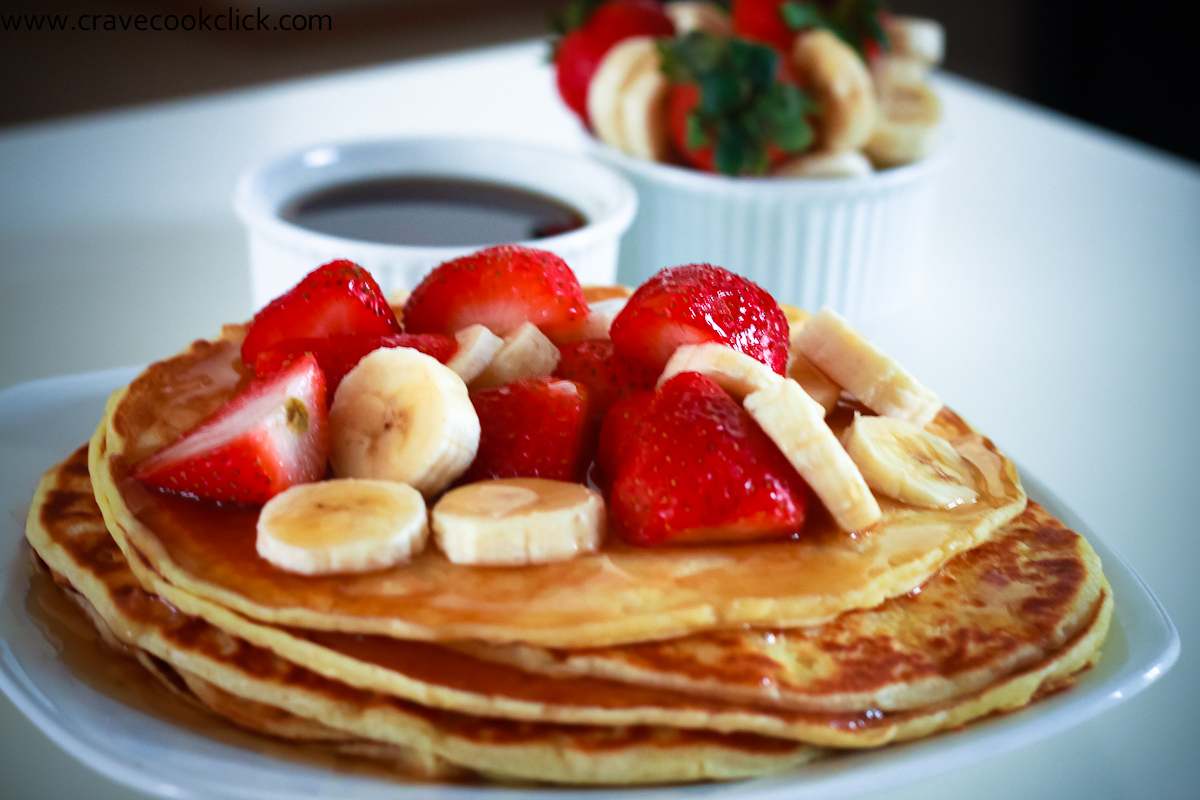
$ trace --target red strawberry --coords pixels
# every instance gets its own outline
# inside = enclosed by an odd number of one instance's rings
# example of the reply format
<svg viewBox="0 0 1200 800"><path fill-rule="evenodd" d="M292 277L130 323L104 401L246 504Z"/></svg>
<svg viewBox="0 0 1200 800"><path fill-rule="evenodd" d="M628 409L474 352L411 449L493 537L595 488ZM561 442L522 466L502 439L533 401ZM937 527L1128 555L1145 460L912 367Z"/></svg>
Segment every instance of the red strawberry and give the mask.
<svg viewBox="0 0 1200 800"><path fill-rule="evenodd" d="M727 542L789 537L799 532L806 518L808 487L752 417L710 379L697 373L680 373L666 382L658 391L651 407L641 415L629 443L623 450L611 488L610 509L616 532L629 543L645 546L697 542Z"/></svg>
<svg viewBox="0 0 1200 800"><path fill-rule="evenodd" d="M581 26L567 33L558 45L555 57L557 86L562 99L586 125L590 126L587 108L587 93L591 79L607 51L616 43L631 36L645 35L657 37L674 35L674 25L658 3L648 0L615 0L601 5L588 16Z"/></svg>
<svg viewBox="0 0 1200 800"><path fill-rule="evenodd" d="M613 343L607 340L587 340L560 346L561 359L554 373L555 377L578 382L586 387L590 406L595 419L600 420L616 400L638 392L653 389L660 372L637 360L616 352Z"/></svg>
<svg viewBox="0 0 1200 800"><path fill-rule="evenodd" d="M136 465L133 477L150 485L176 493L224 502L260 504L293 485L318 480L325 475L329 443L325 379L314 357L306 354L282 371L253 383L169 446Z"/></svg>
<svg viewBox="0 0 1200 800"><path fill-rule="evenodd" d="M337 388L343 378L367 354L383 347L408 347L429 355L444 364L453 356L457 349L457 342L449 337L433 334L345 335L339 334L323 338L307 338L287 340L268 347L259 353L254 366L256 376L262 378L279 371L307 353L314 355L327 380L327 398L331 404Z"/></svg>
<svg viewBox="0 0 1200 800"><path fill-rule="evenodd" d="M766 43L786 53L789 52L796 33L785 21L781 12L781 6L789 0L734 0L730 10L732 24L736 34L745 38Z"/></svg>
<svg viewBox="0 0 1200 800"><path fill-rule="evenodd" d="M655 396L655 391L643 391L633 393L615 402L604 416L600 431L596 460L603 478L609 483L617 473L619 466L625 462L632 449L637 427L643 417L652 407Z"/></svg>
<svg viewBox="0 0 1200 800"><path fill-rule="evenodd" d="M475 323L486 325L496 335L505 336L527 321L537 325L548 337L564 336L578 329L589 313L587 304L575 275L561 258L549 252L513 245L503 245L483 250L442 264L434 269L411 294L405 304L403 314L407 329L413 333L436 333L451 336L459 330Z"/></svg>
<svg viewBox="0 0 1200 800"><path fill-rule="evenodd" d="M480 444L475 460L460 482L467 483L495 478L518 477L536 477L565 481L579 481L590 462L587 431L588 404L586 390L572 382L543 377L522 380L493 389L471 392L470 398L479 417L481 428Z"/></svg>
<svg viewBox="0 0 1200 800"><path fill-rule="evenodd" d="M300 338L318 338L338 334L383 335L401 332L401 328L375 280L366 270L350 261L341 260L328 263L311 272L295 287L266 306L255 315L241 350L243 361L248 365L255 365L259 352L279 342Z"/></svg>
<svg viewBox="0 0 1200 800"><path fill-rule="evenodd" d="M661 270L638 289L612 323L610 336L618 352L640 360L661 371L677 346L717 341L761 361L778 373L784 374L787 360L788 326L786 318L774 299L756 284L724 269L706 264L695 264Z"/></svg>

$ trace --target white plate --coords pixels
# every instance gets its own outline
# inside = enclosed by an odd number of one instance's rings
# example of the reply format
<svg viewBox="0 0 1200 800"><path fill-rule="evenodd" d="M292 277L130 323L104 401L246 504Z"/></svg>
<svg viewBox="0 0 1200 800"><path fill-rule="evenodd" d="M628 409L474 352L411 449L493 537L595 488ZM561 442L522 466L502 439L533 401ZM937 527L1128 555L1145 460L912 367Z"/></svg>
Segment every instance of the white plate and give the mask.
<svg viewBox="0 0 1200 800"><path fill-rule="evenodd" d="M0 498L6 513L0 533L0 689L48 736L83 763L114 780L159 797L252 800L343 797L398 800L433 798L456 800L526 796L531 790L398 784L331 772L241 749L183 729L123 705L84 684L69 671L24 609L25 587L14 585L25 573L20 563L24 521L38 476L88 438L99 420L109 391L131 380L137 370L121 369L28 383L0 392ZM895 787L988 758L1058 733L1132 697L1166 672L1179 656L1179 637L1161 605L1129 566L1036 480L1023 476L1029 494L1070 527L1084 533L1099 554L1116 596L1115 616L1100 665L1083 676L1076 687L1015 714L985 720L965 730L874 751L855 753L812 765L792 775L740 783L636 790L588 791L587 797L602 800L624 797L702 797L717 792L732 798L832 798ZM553 789L536 792L541 798L577 797L581 792Z"/></svg>

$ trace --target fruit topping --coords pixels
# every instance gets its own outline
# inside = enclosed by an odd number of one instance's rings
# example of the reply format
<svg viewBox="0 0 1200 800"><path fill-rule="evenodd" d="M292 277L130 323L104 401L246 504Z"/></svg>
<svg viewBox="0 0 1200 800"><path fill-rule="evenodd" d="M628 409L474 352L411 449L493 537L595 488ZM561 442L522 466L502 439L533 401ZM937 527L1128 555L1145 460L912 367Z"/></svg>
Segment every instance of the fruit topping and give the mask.
<svg viewBox="0 0 1200 800"><path fill-rule="evenodd" d="M409 560L424 548L429 533L425 503L420 493L410 486L396 482L356 479L334 479L322 482L295 486L271 499L262 509L257 522L256 548L259 555L281 569L306 575L369 571L389 567Z"/></svg>
<svg viewBox="0 0 1200 800"><path fill-rule="evenodd" d="M468 482L507 477L537 477L563 481L580 481L591 460L587 391L574 382L543 377L522 380L497 388L471 392L470 399L478 416L481 432L477 456L461 480Z"/></svg>
<svg viewBox="0 0 1200 800"><path fill-rule="evenodd" d="M223 502L261 504L295 484L316 481L325 475L329 445L325 378L314 356L304 355L283 370L257 380L169 446L136 465L132 476L146 484L176 493Z"/></svg>
<svg viewBox="0 0 1200 800"><path fill-rule="evenodd" d="M481 375L504 345L506 341L492 333L485 325L473 324L455 333L457 349L452 358L444 362L469 385Z"/></svg>
<svg viewBox="0 0 1200 800"><path fill-rule="evenodd" d="M561 258L549 252L512 245L503 245L490 248L444 263L437 267L415 288L405 304L403 314L408 331L412 333L437 333L449 336L473 324L483 324L498 336L504 337L514 332L525 322L531 322L553 340L558 334L567 335L582 325L588 314L588 306L575 275Z"/></svg>
<svg viewBox="0 0 1200 800"><path fill-rule="evenodd" d="M503 339L501 345L485 368L470 384L473 389L493 388L524 379L551 375L560 360L560 354L556 346L532 323L526 322Z"/></svg>
<svg viewBox="0 0 1200 800"><path fill-rule="evenodd" d="M681 345L717 342L761 361L777 373L783 375L787 361L789 323L773 298L756 284L727 270L707 264L694 264L661 270L638 289L612 323L610 336L618 352L637 359L659 370L663 369L674 352Z"/></svg>
<svg viewBox="0 0 1200 800"><path fill-rule="evenodd" d="M599 5L594 2L571 2L555 20L556 32L562 37L555 49L556 79L559 92L563 100L585 125L589 125L588 106L589 86L598 67L611 47L624 39L635 36L672 36L675 26L658 3L647 0L617 0Z"/></svg>
<svg viewBox="0 0 1200 800"><path fill-rule="evenodd" d="M433 508L431 516L436 541L450 562L460 564L510 566L561 561L598 549L604 533L605 508L603 499L594 491L580 484L533 478L510 478L474 483L451 490Z"/></svg>
<svg viewBox="0 0 1200 800"><path fill-rule="evenodd" d="M601 420L611 406L621 398L654 388L659 371L638 360L617 352L613 342L606 340L591 340L560 346L561 359L554 373L555 377L578 382L586 387L592 415L596 420Z"/></svg>
<svg viewBox="0 0 1200 800"><path fill-rule="evenodd" d="M427 497L435 496L458 478L472 462L479 444L480 424L461 377L433 358L410 348L384 348L368 354L343 378L329 412L331 431L331 461L336 476L397 481L411 485Z"/></svg>
<svg viewBox="0 0 1200 800"><path fill-rule="evenodd" d="M739 401L754 391L772 386L782 380L781 376L759 361L722 344L707 343L698 345L684 345L678 348L668 362L659 380L660 384L681 372L697 372L712 378L722 389Z"/></svg>
<svg viewBox="0 0 1200 800"><path fill-rule="evenodd" d="M809 485L842 530L852 532L868 528L881 518L881 510L857 467L824 420L825 408L808 396L795 380L788 379L748 395L743 402L745 409Z"/></svg>
<svg viewBox="0 0 1200 800"><path fill-rule="evenodd" d="M458 346L454 339L436 334L335 335L323 338L307 338L286 340L270 346L259 352L254 365L257 377L265 377L285 367L306 353L314 355L326 377L328 398L331 402L342 379L365 355L380 348L408 347L434 357L441 363L447 363L456 353Z"/></svg>
<svg viewBox="0 0 1200 800"><path fill-rule="evenodd" d="M401 327L374 279L366 270L350 261L340 260L325 264L307 275L297 286L274 300L256 314L240 350L246 365L255 366L259 352L273 345L290 339L326 337L337 334L360 335L384 335L401 333Z"/></svg>
<svg viewBox="0 0 1200 800"><path fill-rule="evenodd" d="M616 474L618 467L625 462L635 440L637 428L642 418L653 406L655 395L653 390L636 392L616 401L604 415L598 439L598 447L596 460L600 475L608 484Z"/></svg>
<svg viewBox="0 0 1200 800"><path fill-rule="evenodd" d="M909 421L923 427L933 420L943 404L938 396L923 385L896 361L850 326L846 320L828 308L823 308L798 330L792 344L796 351L805 356L822 372L852 394L866 406L880 415Z"/></svg>
<svg viewBox="0 0 1200 800"><path fill-rule="evenodd" d="M689 372L670 378L655 394L651 407L638 414L635 430L626 434L624 447L608 457L617 459L611 492L611 514L617 533L630 544L647 545L704 542L728 542L789 537L801 531L807 511L807 486L752 418L710 378ZM618 404L609 415L609 419L622 407Z"/></svg>
<svg viewBox="0 0 1200 800"><path fill-rule="evenodd" d="M974 500L978 495L968 462L946 441L907 421L885 417L856 415L855 420L843 437L847 453L859 468L867 484L876 491L909 504L935 508L947 508Z"/></svg>

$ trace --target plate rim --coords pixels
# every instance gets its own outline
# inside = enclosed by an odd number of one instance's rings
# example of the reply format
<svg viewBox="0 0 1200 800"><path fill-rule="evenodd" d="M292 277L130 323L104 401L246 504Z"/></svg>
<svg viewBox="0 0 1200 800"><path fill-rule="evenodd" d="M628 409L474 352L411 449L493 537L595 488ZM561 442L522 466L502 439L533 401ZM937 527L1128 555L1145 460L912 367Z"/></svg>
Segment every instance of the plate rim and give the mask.
<svg viewBox="0 0 1200 800"><path fill-rule="evenodd" d="M614 787L587 788L553 787L535 790L541 797L578 797L581 791L605 798L677 794L682 790L699 795L715 788L734 797L774 798L781 797L832 798L901 787L919 779L962 768L1056 735L1135 696L1160 678L1177 662L1181 647L1179 635L1164 607L1136 570L1057 495L1016 461L1026 492L1069 527L1083 534L1099 555L1114 592L1114 626L1123 629L1126 660L1100 682L1091 670L1073 690L1042 700L1035 709L979 721L958 732L950 745L942 735L848 755L855 763L868 762L864 769L844 770L837 759L816 762L800 772L735 783L640 788ZM232 800L281 800L293 797L322 797L330 786L352 784L361 789L373 785L386 788L385 795L400 798L435 795L459 798L524 796L530 789L422 784L395 784L282 761L249 766L267 778L285 764L289 770L319 769L329 778L315 787L315 793L296 794L287 786L277 790L228 782L193 769L188 773L177 772L171 781L135 758L104 751L72 729L64 716L52 713L53 702L25 672L18 654L0 630L0 688L20 712L58 746L87 767L117 783L151 795L166 798L217 797ZM101 404L108 393L132 379L142 367L119 368L45 378L0 389L0 419L34 400L71 401L97 395ZM23 539L23 518L16 542L0 541L0 594L6 594L14 560ZM1139 614L1158 624L1126 631L1120 620ZM188 756L209 761L215 756L194 751ZM18 488L0 485L0 498ZM190 730L186 734L210 742L214 741ZM11 445L0 439L0 455ZM126 706L130 714L144 713Z"/></svg>

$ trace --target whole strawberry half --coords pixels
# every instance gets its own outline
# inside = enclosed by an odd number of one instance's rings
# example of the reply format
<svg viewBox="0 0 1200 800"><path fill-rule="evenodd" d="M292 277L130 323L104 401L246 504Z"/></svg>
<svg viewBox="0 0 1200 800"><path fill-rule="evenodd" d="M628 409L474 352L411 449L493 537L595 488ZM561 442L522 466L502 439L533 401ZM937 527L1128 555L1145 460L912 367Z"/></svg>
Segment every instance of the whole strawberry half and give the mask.
<svg viewBox="0 0 1200 800"><path fill-rule="evenodd" d="M807 486L783 455L743 409L710 379L697 373L680 373L666 382L658 391L650 409L639 417L630 443L623 449L611 488L610 507L616 532L628 543L645 546L687 543L734 542L788 537L800 532L807 514Z"/></svg>
<svg viewBox="0 0 1200 800"><path fill-rule="evenodd" d="M573 382L542 377L526 379L493 389L471 392L470 397L480 421L481 433L477 456L460 482L467 483L495 478L520 477L536 477L564 481L579 481L591 460L588 431L588 403L586 389Z"/></svg>
<svg viewBox="0 0 1200 800"><path fill-rule="evenodd" d="M618 353L610 340L586 340L581 342L559 346L561 358L554 373L555 377L580 383L586 387L593 418L599 421L616 401L632 394L653 389L660 372L640 361Z"/></svg>
<svg viewBox="0 0 1200 800"><path fill-rule="evenodd" d="M450 336L471 324L483 324L498 336L506 336L528 321L534 324L551 339L567 335L578 328L590 313L579 282L565 262L554 253L515 245L502 245L483 250L439 265L412 292L404 306L403 317L409 333L435 333Z"/></svg>
<svg viewBox="0 0 1200 800"><path fill-rule="evenodd" d="M329 444L325 378L314 357L306 354L287 367L265 379L257 379L210 416L167 447L136 465L132 476L149 485L180 494L223 502L261 504L293 485L318 480L325 475Z"/></svg>
<svg viewBox="0 0 1200 800"><path fill-rule="evenodd" d="M277 343L296 338L320 338L338 334L359 335L383 335L401 332L401 328L375 280L366 270L350 261L340 260L328 263L311 272L295 287L271 302L255 315L242 346L241 354L245 364L254 366L261 351Z"/></svg>
<svg viewBox="0 0 1200 800"><path fill-rule="evenodd" d="M786 318L776 302L767 292L752 282L727 270L707 264L695 264L661 270L638 289L612 323L610 337L618 352L641 361L660 371L679 345L718 342L761 361L779 374L784 374L787 360L788 326Z"/></svg>
<svg viewBox="0 0 1200 800"><path fill-rule="evenodd" d="M625 462L634 445L637 428L641 420L652 408L656 394L653 390L633 393L616 401L604 415L599 434L596 461L601 475L606 483L610 484L612 479L617 473L619 466Z"/></svg>
<svg viewBox="0 0 1200 800"><path fill-rule="evenodd" d="M652 0L618 0L597 5L586 1L570 3L556 21L557 32L563 37L557 44L555 55L556 81L560 96L585 125L590 125L587 109L587 94L590 81L607 51L618 42L628 37L642 35L661 37L674 35L674 25L660 5Z"/></svg>
<svg viewBox="0 0 1200 800"><path fill-rule="evenodd" d="M285 368L306 354L313 354L326 378L328 399L331 405L337 388L343 378L367 354L381 348L408 347L426 354L445 364L457 351L457 342L450 337L432 334L346 335L340 334L322 338L306 338L286 340L270 346L260 351L254 364L256 377L263 378Z"/></svg>

